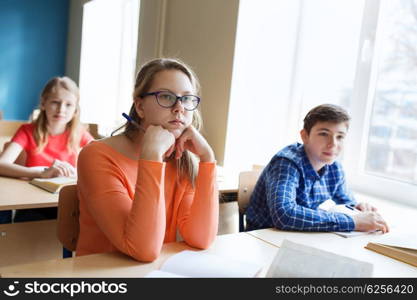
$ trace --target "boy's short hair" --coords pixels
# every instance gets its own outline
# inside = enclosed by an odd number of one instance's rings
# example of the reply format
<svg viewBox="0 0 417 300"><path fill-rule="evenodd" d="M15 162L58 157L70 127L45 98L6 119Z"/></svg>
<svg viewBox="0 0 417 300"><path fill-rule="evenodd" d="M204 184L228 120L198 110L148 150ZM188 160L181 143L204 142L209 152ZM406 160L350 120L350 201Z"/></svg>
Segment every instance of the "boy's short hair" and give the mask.
<svg viewBox="0 0 417 300"><path fill-rule="evenodd" d="M350 117L346 110L339 106L331 104L322 104L310 110L307 114L304 119L304 128L307 132L309 134L312 128L316 123L321 122L325 122L340 123L344 122L349 123Z"/></svg>

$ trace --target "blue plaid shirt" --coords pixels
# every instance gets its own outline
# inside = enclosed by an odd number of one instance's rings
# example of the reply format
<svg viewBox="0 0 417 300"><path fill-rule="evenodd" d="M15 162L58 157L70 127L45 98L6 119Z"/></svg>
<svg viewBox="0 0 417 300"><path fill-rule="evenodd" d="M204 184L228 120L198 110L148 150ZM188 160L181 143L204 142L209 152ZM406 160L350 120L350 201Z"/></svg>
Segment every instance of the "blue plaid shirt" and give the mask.
<svg viewBox="0 0 417 300"><path fill-rule="evenodd" d="M263 171L255 187L246 212L247 230L274 227L284 230L315 231L350 231L354 229L354 223L351 217L342 213L327 212L317 207L326 200L331 199L338 204L355 204L354 198L348 195L345 184L345 177L341 165L337 162L324 166L318 173L314 170L306 154L302 144L297 143L288 146L277 153Z"/></svg>

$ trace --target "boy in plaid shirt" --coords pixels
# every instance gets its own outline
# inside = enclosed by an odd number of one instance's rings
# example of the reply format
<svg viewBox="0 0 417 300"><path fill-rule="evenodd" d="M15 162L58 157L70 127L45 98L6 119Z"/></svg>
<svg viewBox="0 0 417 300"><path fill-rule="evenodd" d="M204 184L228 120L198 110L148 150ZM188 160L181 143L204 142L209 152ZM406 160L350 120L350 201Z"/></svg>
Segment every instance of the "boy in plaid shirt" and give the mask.
<svg viewBox="0 0 417 300"><path fill-rule="evenodd" d="M276 154L265 168L256 185L246 213L247 230L273 227L284 230L311 231L371 231L380 230L386 233L389 229L384 219L376 212L376 208L366 203L356 203L355 199L346 191L345 177L342 167L336 159L343 149L344 139L347 133L350 119L346 111L340 107L333 105L325 104L314 108L307 114L304 120L304 127L300 132L303 144L297 143L287 146ZM350 216L343 213L326 211L318 208L320 204L331 198L337 204L343 204L361 212Z"/></svg>

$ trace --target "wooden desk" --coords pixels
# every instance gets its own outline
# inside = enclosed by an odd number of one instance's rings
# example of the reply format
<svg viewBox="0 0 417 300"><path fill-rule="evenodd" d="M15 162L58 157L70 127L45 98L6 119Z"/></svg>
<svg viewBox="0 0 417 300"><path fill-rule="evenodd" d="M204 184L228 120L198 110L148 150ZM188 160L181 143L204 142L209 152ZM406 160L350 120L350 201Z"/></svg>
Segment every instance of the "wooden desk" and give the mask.
<svg viewBox="0 0 417 300"><path fill-rule="evenodd" d="M43 190L30 184L26 181L14 178L0 177L0 210L23 209L31 208L54 207L58 206L58 194L53 194Z"/></svg>
<svg viewBox="0 0 417 300"><path fill-rule="evenodd" d="M316 233L298 232L282 231L275 229L264 229L248 232L247 233L275 246L280 247L283 240L286 239L299 243L304 244L331 252L363 261L373 263L374 267L374 277L417 277L417 268L410 265L385 256L364 248L368 242L378 238L381 234L371 234L349 238L345 238L332 233Z"/></svg>
<svg viewBox="0 0 417 300"><path fill-rule="evenodd" d="M367 241L377 236L365 236L347 239L330 233L320 233L316 234L293 232L287 232L268 229L245 233L238 233L219 236L207 252L221 256L254 263L264 266L260 276L265 276L268 269L279 248L278 247L284 238L309 245L339 254L361 260L370 262L374 264L374 277L417 277L417 268L412 266L384 256L363 248ZM183 242L164 244L160 257L152 263L140 263L125 255L116 252L90 255L66 259L58 259L22 265L17 265L0 268L0 277L137 277L143 277L154 269L159 269L162 263L170 256L183 250L192 249Z"/></svg>
<svg viewBox="0 0 417 300"><path fill-rule="evenodd" d="M62 257L62 247L56 236L56 220L47 220L49 221L29 222L6 224L0 224L0 266L5 266L44 260L49 259ZM4 177L0 177L0 211L4 210L53 207L58 206L58 194L53 194L36 187L23 180Z"/></svg>
<svg viewBox="0 0 417 300"><path fill-rule="evenodd" d="M217 166L217 182L220 194L221 193L237 193L238 191L238 174L225 170L222 166Z"/></svg>
<svg viewBox="0 0 417 300"><path fill-rule="evenodd" d="M4 145L11 140L12 137L10 136L0 136L0 151L3 151Z"/></svg>
<svg viewBox="0 0 417 300"><path fill-rule="evenodd" d="M56 231L57 221L55 220L45 220L43 221L39 221L5 224L0 224L0 267L8 266L52 259L62 258L62 246L57 237Z"/></svg>
<svg viewBox="0 0 417 300"><path fill-rule="evenodd" d="M23 209L49 207L56 207L58 204L58 194L53 194L43 190L30 184L26 181L18 179L5 177L0 176L0 210ZM219 193L233 192L237 192L237 186L232 183L219 183Z"/></svg>
<svg viewBox="0 0 417 300"><path fill-rule="evenodd" d="M28 122L26 121L16 121L4 120L0 120L0 151L2 151L5 143L11 140L15 133L19 128L19 127L24 124Z"/></svg>
<svg viewBox="0 0 417 300"><path fill-rule="evenodd" d="M18 265L0 268L0 273L1 277L143 277L153 270L158 269L167 258L172 255L186 249L195 250L187 245L183 242L165 244L158 259L151 263L141 263L127 256L117 252L99 254L63 259L51 260L23 265ZM250 262L264 266L260 276L265 275L269 266L276 254L278 248L251 236L245 233L237 233L218 236L213 244L207 251L220 256Z"/></svg>
<svg viewBox="0 0 417 300"><path fill-rule="evenodd" d="M220 195L221 194L232 193L236 193L237 195L238 189L237 185L232 184L224 182L218 182L218 187Z"/></svg>

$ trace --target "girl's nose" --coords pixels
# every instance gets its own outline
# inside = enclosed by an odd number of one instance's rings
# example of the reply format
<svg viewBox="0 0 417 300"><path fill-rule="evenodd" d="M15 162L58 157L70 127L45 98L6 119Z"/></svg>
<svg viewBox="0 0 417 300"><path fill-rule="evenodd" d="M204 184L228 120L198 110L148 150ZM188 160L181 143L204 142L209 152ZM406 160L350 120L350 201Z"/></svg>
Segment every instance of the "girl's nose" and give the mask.
<svg viewBox="0 0 417 300"><path fill-rule="evenodd" d="M65 106L64 103L60 103L57 108L58 110L58 112L63 112L65 110Z"/></svg>
<svg viewBox="0 0 417 300"><path fill-rule="evenodd" d="M185 109L181 101L178 99L173 107L173 112L179 112L183 113Z"/></svg>

